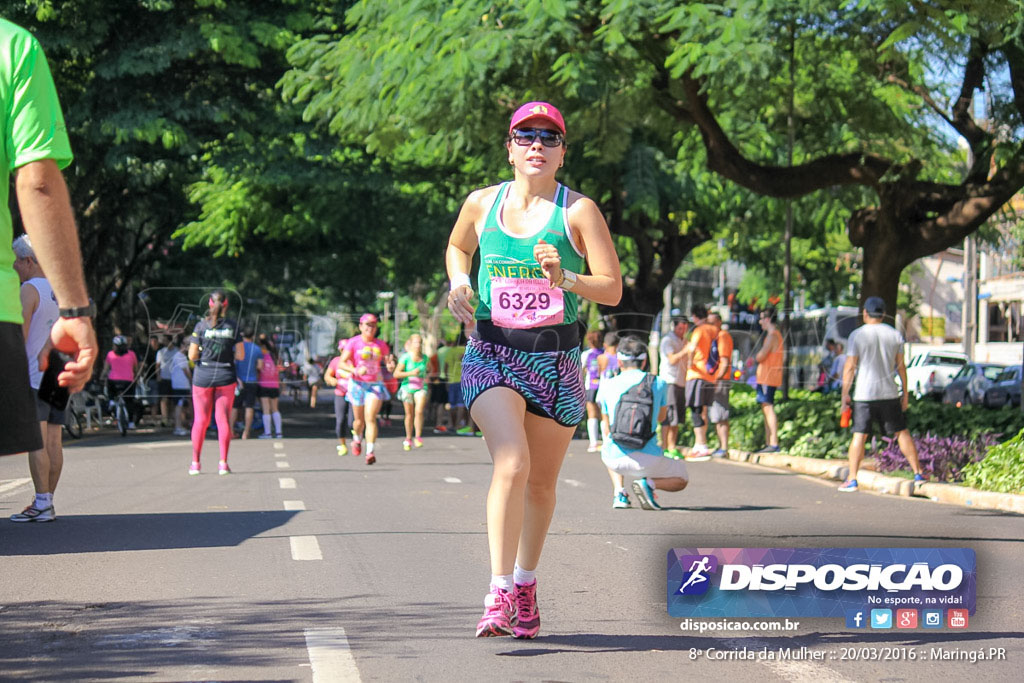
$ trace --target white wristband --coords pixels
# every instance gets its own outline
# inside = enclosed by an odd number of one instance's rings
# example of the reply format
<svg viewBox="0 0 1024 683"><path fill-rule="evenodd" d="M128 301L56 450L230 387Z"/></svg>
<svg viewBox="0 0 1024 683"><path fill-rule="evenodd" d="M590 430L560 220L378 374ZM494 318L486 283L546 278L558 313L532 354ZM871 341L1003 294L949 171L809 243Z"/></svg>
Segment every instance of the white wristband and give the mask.
<svg viewBox="0 0 1024 683"><path fill-rule="evenodd" d="M471 280L469 275L465 273L457 273L452 276L450 283L450 290L452 291L461 286L466 286L472 288Z"/></svg>

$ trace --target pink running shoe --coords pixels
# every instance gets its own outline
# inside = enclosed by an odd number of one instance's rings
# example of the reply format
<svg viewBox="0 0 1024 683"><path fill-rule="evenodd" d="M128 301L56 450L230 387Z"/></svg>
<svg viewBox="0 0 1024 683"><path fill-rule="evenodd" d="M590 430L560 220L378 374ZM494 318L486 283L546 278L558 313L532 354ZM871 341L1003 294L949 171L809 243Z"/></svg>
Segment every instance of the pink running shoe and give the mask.
<svg viewBox="0 0 1024 683"><path fill-rule="evenodd" d="M354 440L352 446L352 453L356 456L360 456L362 452L362 444L361 440Z"/></svg>
<svg viewBox="0 0 1024 683"><path fill-rule="evenodd" d="M518 623L513 626L512 634L515 638L526 639L533 639L538 635L540 624L539 611L536 599L537 580L527 585L515 584L514 598L517 606L518 618Z"/></svg>
<svg viewBox="0 0 1024 683"><path fill-rule="evenodd" d="M226 461L220 461L218 469L218 475L230 475L231 471Z"/></svg>
<svg viewBox="0 0 1024 683"><path fill-rule="evenodd" d="M188 473L190 475L199 475L201 471L201 467L199 462L193 461L190 466Z"/></svg>
<svg viewBox="0 0 1024 683"><path fill-rule="evenodd" d="M413 441L413 445L415 448L419 448L423 446L423 440L420 438L415 438Z"/></svg>
<svg viewBox="0 0 1024 683"><path fill-rule="evenodd" d="M491 637L513 635L514 627L518 623L516 602L512 593L493 586L490 593L485 597L485 612L477 626L476 637Z"/></svg>

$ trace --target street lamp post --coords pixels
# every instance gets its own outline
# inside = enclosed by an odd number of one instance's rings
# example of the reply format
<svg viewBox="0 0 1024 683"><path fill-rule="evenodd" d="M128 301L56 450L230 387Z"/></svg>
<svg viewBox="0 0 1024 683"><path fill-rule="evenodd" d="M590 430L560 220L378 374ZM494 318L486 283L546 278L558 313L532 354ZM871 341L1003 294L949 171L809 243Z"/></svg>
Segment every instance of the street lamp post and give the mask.
<svg viewBox="0 0 1024 683"><path fill-rule="evenodd" d="M391 302L395 297L395 292L391 291L386 291L382 292L378 292L377 297L383 300L384 304L384 318L386 321L391 319ZM396 314L393 323L393 335L396 346L397 344L398 335L397 326L397 305L396 308Z"/></svg>

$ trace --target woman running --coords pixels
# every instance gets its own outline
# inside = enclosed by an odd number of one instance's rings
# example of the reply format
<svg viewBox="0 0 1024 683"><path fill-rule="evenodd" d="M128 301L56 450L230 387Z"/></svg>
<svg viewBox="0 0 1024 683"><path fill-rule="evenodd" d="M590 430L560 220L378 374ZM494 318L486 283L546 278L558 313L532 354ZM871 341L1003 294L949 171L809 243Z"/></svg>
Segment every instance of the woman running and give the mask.
<svg viewBox="0 0 1024 683"><path fill-rule="evenodd" d="M584 387L586 395L587 430L589 443L587 452L600 452L600 410L596 402L601 373L598 361L603 352L601 344L601 333L595 330L586 333L586 342L589 348L583 353L581 361L584 375Z"/></svg>
<svg viewBox="0 0 1024 683"><path fill-rule="evenodd" d="M368 466L376 462L374 451L378 431L377 416L383 401L391 397L383 383L382 362L393 372L396 365L395 359L386 343L376 338L378 323L375 314L367 313L360 318L359 327L361 333L340 344L341 354L338 366L341 370L351 374L347 399L353 405L353 454L359 456L362 451L362 442L365 435L367 450L365 461Z"/></svg>
<svg viewBox="0 0 1024 683"><path fill-rule="evenodd" d="M427 360L422 351L422 337L418 334L412 334L405 345L406 351L398 361L394 374L394 378L403 380L398 390L398 397L403 403L405 414L405 426L406 438L403 442L403 450L408 451L414 446L418 448L423 446L422 435L425 411L429 394L426 386L427 368Z"/></svg>
<svg viewBox="0 0 1024 683"><path fill-rule="evenodd" d="M348 452L346 438L349 422L349 403L346 399L350 374L339 369L340 356L336 356L329 363L324 374L326 384L334 388L334 407L336 422L336 434L338 441L336 449L339 456L345 456Z"/></svg>
<svg viewBox="0 0 1024 683"><path fill-rule="evenodd" d="M280 385L279 368L277 364L276 350L271 340L265 335L260 335L258 342L262 356L257 362L258 383L257 394L261 402L264 431L258 438L263 439L273 438L276 433L276 438L283 438L282 425L282 419L279 409Z"/></svg>
<svg viewBox="0 0 1024 683"><path fill-rule="evenodd" d="M549 103L531 102L519 108L512 117L506 147L515 180L473 192L465 201L450 237L445 260L451 285L448 308L461 323L478 323L466 349L462 373L463 397L485 438L494 466L487 502L487 520L492 580L476 635L534 638L539 630L535 574L554 508L557 476L573 433L585 415L580 346L581 329L577 321L578 295L604 305L615 305L621 298L621 272L606 222L594 201L557 183L555 176L565 157L565 127L562 115ZM475 308L469 272L477 248L482 253L478 279L479 301Z"/></svg>
<svg viewBox="0 0 1024 683"><path fill-rule="evenodd" d="M189 360L195 363L192 381L192 391L194 418L191 434L193 450L193 456L189 474L197 476L200 472L200 456L207 429L213 413L216 421L220 451L219 475L230 474L227 458L232 432L230 416L236 382L235 361L244 359L244 348L240 331L236 320L225 317L229 306L227 294L221 290L216 290L209 296L207 316L196 325L191 334L188 355Z"/></svg>

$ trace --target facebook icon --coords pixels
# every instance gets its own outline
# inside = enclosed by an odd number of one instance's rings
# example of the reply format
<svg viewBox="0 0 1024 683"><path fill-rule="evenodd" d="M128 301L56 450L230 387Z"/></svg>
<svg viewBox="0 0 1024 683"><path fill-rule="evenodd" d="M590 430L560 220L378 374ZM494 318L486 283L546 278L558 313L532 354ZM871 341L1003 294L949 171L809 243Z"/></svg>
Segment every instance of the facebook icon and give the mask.
<svg viewBox="0 0 1024 683"><path fill-rule="evenodd" d="M866 614L865 610L847 610L846 615L846 627L859 629L862 628L866 628Z"/></svg>

